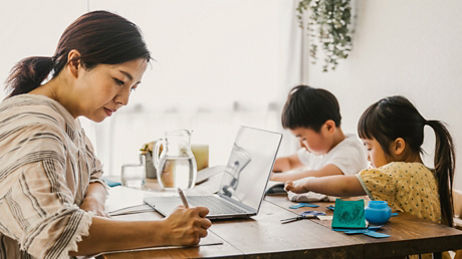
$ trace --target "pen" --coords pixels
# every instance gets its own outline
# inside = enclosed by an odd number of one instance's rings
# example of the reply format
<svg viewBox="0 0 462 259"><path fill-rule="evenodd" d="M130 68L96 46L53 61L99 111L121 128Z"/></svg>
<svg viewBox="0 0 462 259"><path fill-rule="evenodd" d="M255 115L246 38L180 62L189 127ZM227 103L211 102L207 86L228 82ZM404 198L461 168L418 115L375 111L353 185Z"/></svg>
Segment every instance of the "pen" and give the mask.
<svg viewBox="0 0 462 259"><path fill-rule="evenodd" d="M184 193L181 188L178 187L177 189L180 197L185 208L189 208L188 202L185 195L184 194Z"/></svg>

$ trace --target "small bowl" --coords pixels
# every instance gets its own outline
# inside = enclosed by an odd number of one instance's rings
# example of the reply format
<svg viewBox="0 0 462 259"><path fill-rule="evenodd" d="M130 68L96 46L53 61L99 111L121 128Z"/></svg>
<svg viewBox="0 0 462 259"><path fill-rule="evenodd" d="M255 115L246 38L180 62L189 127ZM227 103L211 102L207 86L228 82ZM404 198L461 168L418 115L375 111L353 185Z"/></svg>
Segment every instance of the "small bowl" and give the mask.
<svg viewBox="0 0 462 259"><path fill-rule="evenodd" d="M368 205L365 209L365 215L366 221L367 219L369 223L378 225L385 224L389 219L391 215L391 209L388 205L386 201L369 201Z"/></svg>

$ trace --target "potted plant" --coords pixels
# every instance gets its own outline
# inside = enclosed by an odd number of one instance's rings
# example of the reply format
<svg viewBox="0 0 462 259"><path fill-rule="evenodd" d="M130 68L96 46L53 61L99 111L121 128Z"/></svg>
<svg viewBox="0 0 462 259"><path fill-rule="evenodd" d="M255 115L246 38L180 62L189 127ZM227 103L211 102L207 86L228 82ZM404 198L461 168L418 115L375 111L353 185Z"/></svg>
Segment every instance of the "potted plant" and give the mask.
<svg viewBox="0 0 462 259"><path fill-rule="evenodd" d="M318 56L318 45L320 45L324 55L324 63L322 68L324 72L331 70L335 70L338 64L338 59L346 59L352 47L352 41L351 14L351 0L301 0L297 7L297 17L300 23L300 27L304 29L304 21L303 16L304 12L309 11L307 18L307 27L310 45L309 50L310 55L313 59L311 63L315 64Z"/></svg>

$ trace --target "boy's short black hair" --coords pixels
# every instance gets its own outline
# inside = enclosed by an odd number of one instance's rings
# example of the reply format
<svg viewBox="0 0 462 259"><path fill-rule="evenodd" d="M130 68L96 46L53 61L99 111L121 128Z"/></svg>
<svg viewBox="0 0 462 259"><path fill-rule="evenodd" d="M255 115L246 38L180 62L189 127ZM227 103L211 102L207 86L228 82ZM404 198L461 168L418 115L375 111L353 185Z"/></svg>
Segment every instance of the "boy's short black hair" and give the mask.
<svg viewBox="0 0 462 259"><path fill-rule="evenodd" d="M313 129L314 131L318 132L323 124L328 120L334 120L336 127L340 127L341 121L340 108L337 100L335 96L325 89L315 88L305 85L298 85L291 89L283 109L281 119L282 125L284 128L293 129L301 127Z"/></svg>

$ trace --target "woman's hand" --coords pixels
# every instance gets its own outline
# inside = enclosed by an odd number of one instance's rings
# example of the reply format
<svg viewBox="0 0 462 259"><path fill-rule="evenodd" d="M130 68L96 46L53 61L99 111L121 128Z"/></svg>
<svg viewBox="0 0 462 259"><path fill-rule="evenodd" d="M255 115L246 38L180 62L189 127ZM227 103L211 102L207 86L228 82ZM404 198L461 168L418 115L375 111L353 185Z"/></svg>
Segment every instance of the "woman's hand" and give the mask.
<svg viewBox="0 0 462 259"><path fill-rule="evenodd" d="M205 217L209 212L208 208L203 207L199 207L191 208L187 209L180 205L169 217L165 219L167 230L168 239L167 243L174 245L194 245L198 244L201 238L207 236L207 230L211 225L211 221Z"/></svg>

